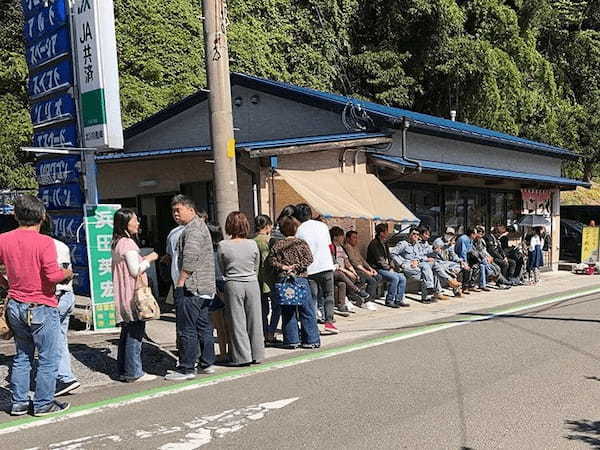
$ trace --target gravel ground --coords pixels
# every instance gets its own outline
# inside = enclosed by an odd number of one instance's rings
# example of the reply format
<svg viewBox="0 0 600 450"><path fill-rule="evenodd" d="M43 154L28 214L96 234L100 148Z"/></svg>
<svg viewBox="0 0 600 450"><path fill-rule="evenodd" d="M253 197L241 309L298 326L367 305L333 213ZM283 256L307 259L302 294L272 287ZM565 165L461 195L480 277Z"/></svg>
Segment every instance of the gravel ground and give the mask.
<svg viewBox="0 0 600 450"><path fill-rule="evenodd" d="M88 343L78 343L70 345L72 368L83 387L79 389L90 390L115 382L117 366L117 353L118 335L111 337L104 336L101 342L91 338ZM170 369L174 368L175 362L170 355L158 349L153 345L144 342L142 352L143 366L149 373L163 375ZM10 369L14 348L12 344L5 344L0 347L0 410L6 410L10 408L10 394L9 387Z"/></svg>

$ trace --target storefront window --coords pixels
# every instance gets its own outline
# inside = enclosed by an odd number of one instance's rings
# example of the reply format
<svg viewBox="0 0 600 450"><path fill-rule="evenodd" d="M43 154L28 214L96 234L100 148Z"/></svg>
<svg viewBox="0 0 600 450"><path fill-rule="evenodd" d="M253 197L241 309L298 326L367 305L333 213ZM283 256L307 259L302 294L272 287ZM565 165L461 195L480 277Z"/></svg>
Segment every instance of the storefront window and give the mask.
<svg viewBox="0 0 600 450"><path fill-rule="evenodd" d="M390 188L391 192L416 216L421 220L420 224L426 226L430 227L433 235L439 235L441 232L441 211L440 190L429 187L420 187L416 188L401 185Z"/></svg>
<svg viewBox="0 0 600 450"><path fill-rule="evenodd" d="M522 208L521 196L519 192L512 192L506 194L506 202L507 208L506 221L507 225L512 225L518 222L521 215L521 206Z"/></svg>
<svg viewBox="0 0 600 450"><path fill-rule="evenodd" d="M463 196L466 202L467 214L467 227L474 227L478 225L486 225L487 221L487 205L486 192L485 190L479 191L470 191L463 191Z"/></svg>
<svg viewBox="0 0 600 450"><path fill-rule="evenodd" d="M417 190L413 192L413 203L414 207L413 212L421 221L421 225L427 226L430 228L433 235L438 235L441 233L440 226L441 211L440 202L440 196L438 191L430 190Z"/></svg>
<svg viewBox="0 0 600 450"><path fill-rule="evenodd" d="M410 210L414 213L413 209L412 200L412 190L408 188L400 187L393 187L389 190Z"/></svg>
<svg viewBox="0 0 600 450"><path fill-rule="evenodd" d="M461 191L457 189L449 189L451 188L445 190L445 227L453 227L457 233L464 233L465 217L464 199L461 194Z"/></svg>
<svg viewBox="0 0 600 450"><path fill-rule="evenodd" d="M492 227L499 224L506 224L506 200L507 194L503 192L491 192L490 197L490 222Z"/></svg>

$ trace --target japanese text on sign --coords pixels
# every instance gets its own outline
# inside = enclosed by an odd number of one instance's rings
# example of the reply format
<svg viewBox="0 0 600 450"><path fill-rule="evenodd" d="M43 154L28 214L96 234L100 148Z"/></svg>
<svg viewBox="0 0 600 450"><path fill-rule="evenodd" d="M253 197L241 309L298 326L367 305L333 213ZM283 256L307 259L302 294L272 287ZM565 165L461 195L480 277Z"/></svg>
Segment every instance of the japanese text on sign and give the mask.
<svg viewBox="0 0 600 450"><path fill-rule="evenodd" d="M88 255L90 279L90 290L92 298L94 317L94 329L109 328L114 327L116 318L113 294L112 263L111 243L112 239L114 213L119 209L120 205L85 205L85 222L88 247Z"/></svg>

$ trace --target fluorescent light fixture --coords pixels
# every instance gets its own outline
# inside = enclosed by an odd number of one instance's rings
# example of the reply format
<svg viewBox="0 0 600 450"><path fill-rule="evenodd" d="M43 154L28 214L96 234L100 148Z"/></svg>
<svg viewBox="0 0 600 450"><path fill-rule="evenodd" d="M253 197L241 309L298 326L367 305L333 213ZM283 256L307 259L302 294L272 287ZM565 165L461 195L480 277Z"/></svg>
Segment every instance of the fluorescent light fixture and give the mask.
<svg viewBox="0 0 600 450"><path fill-rule="evenodd" d="M138 183L138 186L141 187L154 187L158 185L159 183L159 181L154 179L149 179L151 180L143 180Z"/></svg>

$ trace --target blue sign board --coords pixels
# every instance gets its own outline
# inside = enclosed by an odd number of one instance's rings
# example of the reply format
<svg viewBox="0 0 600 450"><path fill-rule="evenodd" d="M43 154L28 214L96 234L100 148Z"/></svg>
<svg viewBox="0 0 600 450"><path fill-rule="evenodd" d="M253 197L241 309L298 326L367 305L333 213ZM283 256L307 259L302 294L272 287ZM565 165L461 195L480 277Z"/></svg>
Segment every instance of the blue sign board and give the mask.
<svg viewBox="0 0 600 450"><path fill-rule="evenodd" d="M75 123L66 125L45 130L34 134L33 143L34 147L52 147L77 146L77 129Z"/></svg>
<svg viewBox="0 0 600 450"><path fill-rule="evenodd" d="M73 270L76 275L73 281L74 292L78 295L86 296L90 296L90 288L89 271L87 267L78 267L74 266Z"/></svg>
<svg viewBox="0 0 600 450"><path fill-rule="evenodd" d="M25 20L24 30L24 34L26 41L30 42L42 36L53 32L67 23L68 17L68 7L65 0L55 0L52 2L48 2L48 6L32 11L31 15Z"/></svg>
<svg viewBox="0 0 600 450"><path fill-rule="evenodd" d="M30 114L34 127L52 122L76 118L76 108L74 98L69 94L63 94L47 100L35 103L31 106L31 110Z"/></svg>
<svg viewBox="0 0 600 450"><path fill-rule="evenodd" d="M25 18L28 18L35 14L36 12L46 4L46 0L21 0L21 3ZM54 3L55 0L48 0L47 3L48 4Z"/></svg>
<svg viewBox="0 0 600 450"><path fill-rule="evenodd" d="M50 94L57 91L69 88L73 82L73 68L70 60L65 60L38 72L30 76L28 90L29 96L34 99Z"/></svg>
<svg viewBox="0 0 600 450"><path fill-rule="evenodd" d="M26 57L29 68L34 69L52 60L67 54L69 53L71 48L68 28L64 26L54 33L46 36L41 39L29 44L26 50Z"/></svg>
<svg viewBox="0 0 600 450"><path fill-rule="evenodd" d="M82 209L84 202L84 197L79 183L72 183L62 185L41 187L39 190L39 195L47 210L59 210Z"/></svg>
<svg viewBox="0 0 600 450"><path fill-rule="evenodd" d="M76 155L69 155L66 156L38 161L35 166L37 182L41 186L70 183L78 181L81 174L81 164L80 157Z"/></svg>
<svg viewBox="0 0 600 450"><path fill-rule="evenodd" d="M77 243L73 244L69 244L71 260L72 264L76 266L87 266L88 264L87 249L85 244L81 243Z"/></svg>
<svg viewBox="0 0 600 450"><path fill-rule="evenodd" d="M85 241L85 231L83 225L83 211L80 215L51 215L53 230L53 236L69 245L73 243L81 242Z"/></svg>

